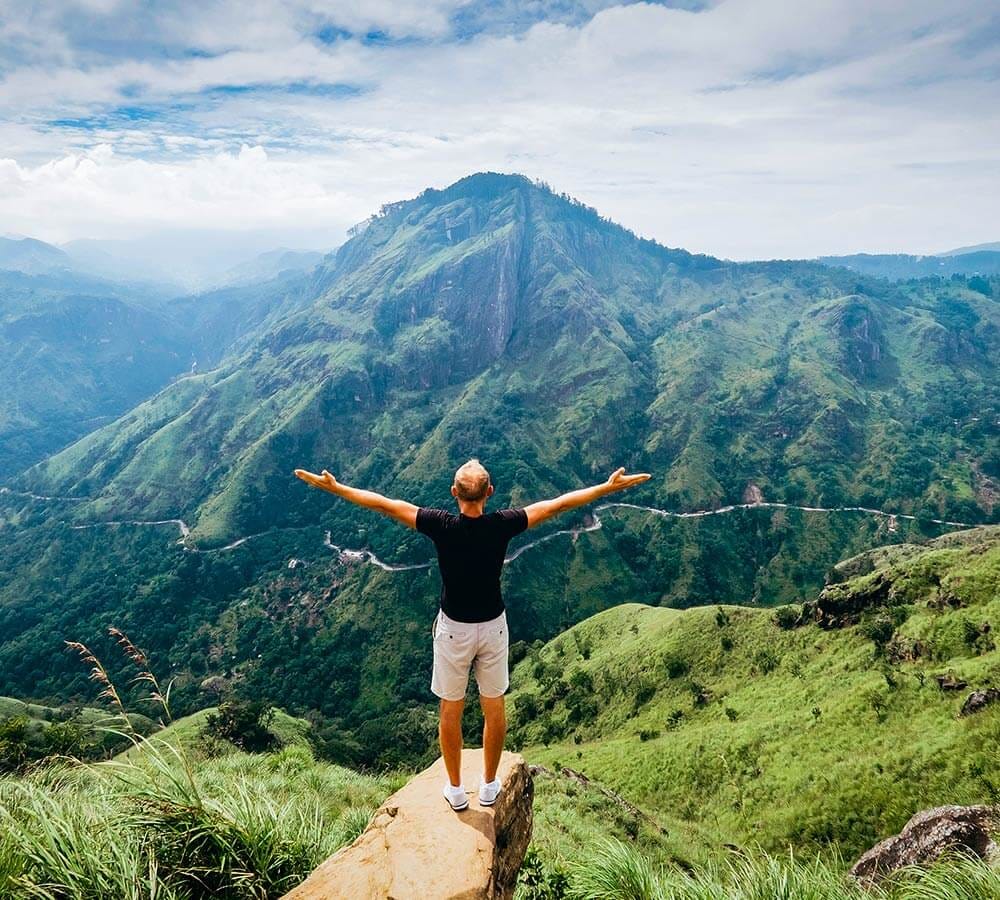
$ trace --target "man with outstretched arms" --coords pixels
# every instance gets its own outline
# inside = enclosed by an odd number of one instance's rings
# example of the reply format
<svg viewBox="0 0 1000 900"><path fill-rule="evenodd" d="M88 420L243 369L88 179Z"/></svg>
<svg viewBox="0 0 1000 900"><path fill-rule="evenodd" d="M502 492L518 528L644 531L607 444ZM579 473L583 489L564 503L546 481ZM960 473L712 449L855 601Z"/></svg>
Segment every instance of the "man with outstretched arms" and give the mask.
<svg viewBox="0 0 1000 900"><path fill-rule="evenodd" d="M560 514L650 479L650 474L627 475L620 467L605 482L522 507L485 513L486 500L495 492L488 472L477 459L471 459L456 471L451 491L458 507L458 515L442 509L423 507L343 484L325 470L319 475L297 468L294 474L306 483L383 514L428 536L435 544L442 581L440 608L434 627L434 658L431 690L440 700L439 740L448 778L443 794L455 811L468 807L467 793L461 782L462 716L470 668L475 672L484 718L484 770L479 790L479 803L487 807L495 802L501 786L496 776L506 731L504 695L508 687L508 627L499 583L509 541L522 532Z"/></svg>

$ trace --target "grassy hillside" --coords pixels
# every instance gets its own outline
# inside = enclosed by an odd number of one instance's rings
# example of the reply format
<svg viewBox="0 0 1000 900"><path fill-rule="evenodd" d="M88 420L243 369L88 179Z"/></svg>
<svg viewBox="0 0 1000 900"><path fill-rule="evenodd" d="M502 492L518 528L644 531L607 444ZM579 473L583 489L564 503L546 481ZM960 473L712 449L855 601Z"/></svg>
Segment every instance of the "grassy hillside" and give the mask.
<svg viewBox="0 0 1000 900"><path fill-rule="evenodd" d="M123 720L102 708L71 705L52 707L0 696L0 773L25 769L44 759L57 755L85 759L105 758L128 745L128 739L119 733L125 728ZM151 734L157 725L145 715L130 713L128 730L137 734Z"/></svg>
<svg viewBox="0 0 1000 900"><path fill-rule="evenodd" d="M620 464L655 474L627 500L670 512L708 511L753 497L811 507L868 506L919 517L917 522L860 512L757 508L687 520L621 507L600 512L601 530L556 537L514 560L506 574L515 638L546 640L593 613L630 600L677 608L718 603L764 605L811 599L836 560L886 542L918 541L942 533L932 518L974 523L993 520L998 489L997 368L1000 304L965 280L889 284L811 263L734 264L646 242L587 208L520 177L483 174L387 208L311 274L244 295L247 328L213 370L185 378L23 475L19 488L78 502L0 495L0 692L39 699L82 696L84 676L57 652L66 637L94 644L109 624L125 628L176 681L179 712L212 703L199 686L214 675L248 696L333 719L353 762L396 751L396 762L421 760L431 743L427 632L440 582L432 568L392 572L339 557L323 544L369 549L391 563L427 563L432 548L420 534L307 488L290 474L295 466L327 467L345 480L428 505L450 505L449 481L455 466L474 454L489 464L497 489L495 504L520 504L597 480ZM517 542L592 522L585 511ZM225 292L197 306L211 319L234 300ZM412 746L394 747L394 733L414 734ZM178 523L191 527L182 548Z"/></svg>
<svg viewBox="0 0 1000 900"><path fill-rule="evenodd" d="M155 741L124 761L95 766L48 769L20 779L0 778L0 896L18 898L53 896L80 898L117 897L189 899L199 897L278 897L304 878L316 865L362 830L379 802L401 784L398 778L368 777L314 759L306 746L292 745L277 753L257 756L236 752L186 765Z"/></svg>
<svg viewBox="0 0 1000 900"><path fill-rule="evenodd" d="M843 571L856 573L827 588L812 607L772 611L730 607L672 610L630 604L596 615L543 646L528 650L513 675L514 740L530 758L557 772L564 765L578 770L643 808L669 828L681 820L685 825L672 833L688 860L725 844L855 855L900 828L916 810L939 804L1000 800L1000 705L961 719L957 712L971 689L1000 682L1000 657L991 634L1000 621L1000 534L986 528L917 547L855 560ZM963 690L941 690L937 675L969 683Z"/></svg>

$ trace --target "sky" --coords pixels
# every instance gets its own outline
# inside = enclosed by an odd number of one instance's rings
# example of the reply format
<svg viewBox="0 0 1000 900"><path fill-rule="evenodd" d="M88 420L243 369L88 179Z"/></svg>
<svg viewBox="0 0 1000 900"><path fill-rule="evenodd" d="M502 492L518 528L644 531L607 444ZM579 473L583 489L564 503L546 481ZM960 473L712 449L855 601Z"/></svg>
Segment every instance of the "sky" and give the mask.
<svg viewBox="0 0 1000 900"><path fill-rule="evenodd" d="M1000 239L1000 5L992 0L734 0L665 3L445 0L196 0L0 0L0 229L58 243L83 238L124 239L194 231L252 243L330 249L379 206L484 170L522 173L572 195L640 234L673 246L735 259L804 257L855 252L930 252Z"/></svg>

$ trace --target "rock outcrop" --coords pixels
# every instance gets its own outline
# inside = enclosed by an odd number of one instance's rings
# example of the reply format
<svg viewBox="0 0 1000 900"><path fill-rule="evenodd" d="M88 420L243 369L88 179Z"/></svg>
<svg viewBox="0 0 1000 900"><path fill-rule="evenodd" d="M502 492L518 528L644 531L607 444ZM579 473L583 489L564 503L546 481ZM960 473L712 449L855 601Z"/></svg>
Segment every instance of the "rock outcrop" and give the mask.
<svg viewBox="0 0 1000 900"><path fill-rule="evenodd" d="M470 807L459 813L451 811L441 792L446 776L440 759L383 803L364 832L351 844L320 865L305 881L282 900L366 900L370 898L482 900L511 897L531 835L533 812L533 780L521 755L504 752L498 772L503 787L494 807L479 807L477 790L482 770L481 750L463 751L463 781L470 793Z"/></svg>
<svg viewBox="0 0 1000 900"><path fill-rule="evenodd" d="M980 711L988 706L1000 701L1000 689L991 688L980 690L976 690L970 693L965 700L960 711L960 716L964 717Z"/></svg>
<svg viewBox="0 0 1000 900"><path fill-rule="evenodd" d="M962 854L990 861L996 858L999 849L993 838L1000 832L1000 810L995 807L982 805L978 806L945 806L923 811L912 817L900 833L881 842L861 856L849 872L852 876L866 884L876 884L892 873L906 866L930 864L945 854Z"/></svg>

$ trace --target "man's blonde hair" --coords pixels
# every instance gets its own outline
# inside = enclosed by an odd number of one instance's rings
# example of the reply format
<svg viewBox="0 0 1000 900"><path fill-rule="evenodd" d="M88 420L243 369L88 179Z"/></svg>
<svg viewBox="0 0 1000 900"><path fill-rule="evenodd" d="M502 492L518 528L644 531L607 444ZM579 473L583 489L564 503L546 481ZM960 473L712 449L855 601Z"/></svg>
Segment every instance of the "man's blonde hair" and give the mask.
<svg viewBox="0 0 1000 900"><path fill-rule="evenodd" d="M486 497L490 484L490 477L488 472L478 459L470 459L457 470L454 477L454 486L459 499L470 502L476 502Z"/></svg>

